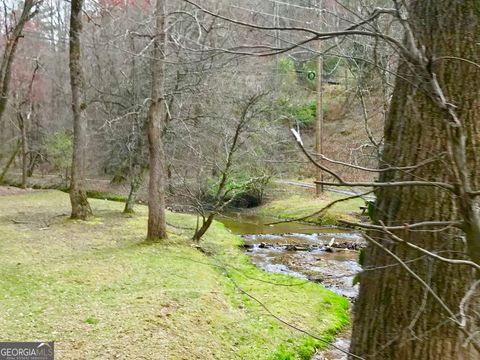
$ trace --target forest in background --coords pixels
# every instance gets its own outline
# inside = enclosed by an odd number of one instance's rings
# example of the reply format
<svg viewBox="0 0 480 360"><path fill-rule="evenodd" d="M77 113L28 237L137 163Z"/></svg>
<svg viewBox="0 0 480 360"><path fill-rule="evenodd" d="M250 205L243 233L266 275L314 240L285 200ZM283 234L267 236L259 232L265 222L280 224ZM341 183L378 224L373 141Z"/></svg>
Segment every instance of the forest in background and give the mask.
<svg viewBox="0 0 480 360"><path fill-rule="evenodd" d="M27 0L20 4L3 3L3 55L0 74L1 181L22 186L59 187L70 190L71 219L89 221L94 213L88 199L88 187L101 181L109 192L114 186L123 187L126 202L124 212L132 213L136 201L148 203L147 240L160 244L168 239L165 207L197 214L192 245L208 254L201 244L218 215L230 207L251 207L262 204L267 184L302 179L315 185L318 197L323 186L344 188L348 197L331 201L313 213L287 221L321 217L339 203L375 194L363 206L369 218L343 219L338 222L360 230L369 245L361 255L360 291L356 304L349 358L376 359L477 359L479 351L478 328L480 241L478 101L480 10L476 1L276 1L217 2L213 1L100 2Z"/></svg>
<svg viewBox="0 0 480 360"><path fill-rule="evenodd" d="M225 165L229 147L239 121L245 120L228 185L260 190L272 176L286 178L312 178L315 169L301 156L289 132L290 127L298 127L308 143L314 144L317 80L315 76L318 50L315 44L305 45L290 53L271 56L248 56L226 50L239 46L258 43L283 46L301 41L301 35L284 34L277 31L264 32L253 29L234 29L234 25L193 9L190 4L173 2L168 5L169 32L165 52L165 93L168 111L162 135L165 145L169 203L184 208L208 197ZM146 139L146 123L151 87L151 48L154 29L153 5L146 2L114 2L86 3L82 36L82 58L85 80L85 114L88 124L87 179L104 179L133 188L143 185L148 164L148 145ZM30 176L59 175L66 186L68 182L73 133L68 58L68 3L50 1L42 4L39 14L26 25L24 36L19 43L12 71L11 98L1 125L3 170L16 152L11 169L18 173L25 167L27 187ZM380 71L368 60L372 54L379 53L387 66L393 70L396 58L378 44L359 39L342 41L337 47L333 39L324 46L332 49L324 54L322 81L324 85L324 144L326 156L361 165L375 165L386 108L384 104L390 93L387 70ZM310 0L301 4L270 2L216 3L219 9L228 8L231 16L247 21L258 21L284 26L315 23L327 30L340 28L349 21L347 12L336 14L337 6L320 15ZM361 179L366 174L341 170L350 180ZM199 31L199 20L208 31Z"/></svg>

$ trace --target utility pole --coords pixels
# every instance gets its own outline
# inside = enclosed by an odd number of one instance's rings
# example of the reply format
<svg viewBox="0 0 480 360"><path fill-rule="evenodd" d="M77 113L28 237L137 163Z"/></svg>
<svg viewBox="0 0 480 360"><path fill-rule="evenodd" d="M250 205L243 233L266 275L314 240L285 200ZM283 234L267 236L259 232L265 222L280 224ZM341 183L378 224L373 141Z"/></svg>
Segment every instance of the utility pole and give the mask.
<svg viewBox="0 0 480 360"><path fill-rule="evenodd" d="M277 50L277 52L280 47L279 28L280 23L279 18L279 4L275 0L272 2L273 6L274 22L274 26L276 29L274 33L274 45ZM282 82L280 76L280 54L277 53L275 56L275 69L273 81L275 92L279 93ZM272 122L275 121L275 117L279 114L279 105L278 101L275 101L275 97L272 98L273 104L272 109L275 109L271 113L272 118L271 119Z"/></svg>
<svg viewBox="0 0 480 360"><path fill-rule="evenodd" d="M275 45L274 45L277 50L280 48L279 27L280 27L279 10L279 5L277 1L273 1L274 24L275 30ZM275 85L276 91L278 91L281 81L279 80L280 72L280 55L277 53L275 56L276 65L275 72Z"/></svg>
<svg viewBox="0 0 480 360"><path fill-rule="evenodd" d="M317 59L317 67L316 71L317 85L316 108L316 116L315 139L315 151L317 155L317 161L322 162L318 154L323 154L323 88L322 79L323 67L322 48L322 44L321 39L318 43L318 51L319 55ZM319 197L323 193L324 189L323 184L316 183L316 196ZM321 169L317 167L316 170L316 180L322 182L323 182L323 173ZM319 0L317 3L319 15L319 29L322 24L322 19L321 15L322 13L321 0Z"/></svg>

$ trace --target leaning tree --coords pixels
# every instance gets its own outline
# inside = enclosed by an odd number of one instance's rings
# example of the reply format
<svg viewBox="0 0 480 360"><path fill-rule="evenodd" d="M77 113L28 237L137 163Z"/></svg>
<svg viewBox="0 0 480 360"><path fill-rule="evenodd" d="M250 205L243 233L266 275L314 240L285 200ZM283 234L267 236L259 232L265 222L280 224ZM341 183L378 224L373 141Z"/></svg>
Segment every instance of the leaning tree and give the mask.
<svg viewBox="0 0 480 360"><path fill-rule="evenodd" d="M26 0L23 4L22 12L18 16L14 12L10 17L14 19L11 23L7 20L9 15L5 12L5 41L3 53L0 65L0 120L1 120L6 108L9 92L9 88L12 72L12 66L19 41L23 37L23 33L26 23L36 16L39 10L38 6L42 3L42 0ZM4 9L6 12L6 5L4 2Z"/></svg>

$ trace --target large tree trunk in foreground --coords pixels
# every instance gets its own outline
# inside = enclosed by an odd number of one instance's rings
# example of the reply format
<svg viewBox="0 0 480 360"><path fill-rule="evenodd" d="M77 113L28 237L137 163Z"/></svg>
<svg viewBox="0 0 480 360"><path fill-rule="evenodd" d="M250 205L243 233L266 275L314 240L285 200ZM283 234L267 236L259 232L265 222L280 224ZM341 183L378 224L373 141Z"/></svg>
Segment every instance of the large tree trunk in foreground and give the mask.
<svg viewBox="0 0 480 360"><path fill-rule="evenodd" d="M72 209L71 218L85 220L92 212L87 197L86 191L84 186L85 176L85 162L87 142L87 121L85 115L86 104L82 101L84 82L81 64L81 48L80 37L82 29L82 14L83 0L71 0L71 6L70 29L70 47L69 51L70 61L70 76L72 96L72 105L74 129L73 154L71 175L70 194L70 198Z"/></svg>
<svg viewBox="0 0 480 360"><path fill-rule="evenodd" d="M356 303L351 352L366 359L385 360L421 360L480 359L479 353L458 326L454 324L445 308L412 276L381 248L369 244L361 277L359 298ZM479 149L480 135L480 68L459 59L439 59L443 56L452 56L480 62L480 48L477 43L480 32L480 9L477 0L418 0L411 1L409 7L410 21L420 48L425 45L426 53L438 59L432 66L447 97L456 107L456 111L467 132L467 151L469 175L472 185L478 189L480 165ZM422 90L420 77L412 72L413 66L401 63L394 93L385 131L385 146L383 160L385 165L406 166L437 156L447 150L447 128L443 120L446 116ZM378 190L374 220L390 226L429 220L456 220L461 217L458 200L449 192L437 187L403 187ZM368 234L398 256L435 291L454 314L458 313L461 301L475 279L471 268L438 261L400 244L395 244L378 231ZM445 257L466 259L467 249L460 231L454 229L439 232L405 231L395 233L400 237ZM420 168L412 174L395 170L381 175L381 181L422 179L456 183L448 157Z"/></svg>
<svg viewBox="0 0 480 360"><path fill-rule="evenodd" d="M157 0L156 7L156 27L152 65L152 95L151 104L147 115L150 162L149 193L148 206L149 210L147 240L154 240L167 239L165 211L165 197L164 193L165 183L165 157L162 139L162 127L165 120L166 114L164 94L164 55L163 51L165 42L165 8L164 0Z"/></svg>

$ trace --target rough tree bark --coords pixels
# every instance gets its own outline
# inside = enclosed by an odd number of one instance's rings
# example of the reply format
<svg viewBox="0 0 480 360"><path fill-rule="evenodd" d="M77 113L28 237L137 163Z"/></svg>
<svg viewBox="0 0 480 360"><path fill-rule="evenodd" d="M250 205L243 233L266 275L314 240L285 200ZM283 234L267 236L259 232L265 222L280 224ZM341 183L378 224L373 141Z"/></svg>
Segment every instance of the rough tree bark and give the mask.
<svg viewBox="0 0 480 360"><path fill-rule="evenodd" d="M480 355L465 334L452 320L445 308L412 276L381 248L371 245L367 249L361 281L359 298L356 303L351 352L366 359L390 360L479 359ZM477 0L414 0L409 3L409 20L419 48L431 59L430 66L447 98L453 105L467 135L466 149L470 181L473 188L479 189L480 181L480 159L478 155L480 140L480 68L460 58L480 63L480 48L477 43L480 32L480 7ZM399 72L385 129L384 164L398 166L412 165L445 152L449 149L447 122L442 120L449 114L425 94L422 77L414 66L403 61L399 67ZM377 200L374 221L388 225L399 225L427 220L456 220L463 217L461 201L448 191L437 187L404 187L400 188L383 188L377 191ZM462 299L475 279L473 271L469 267L449 264L425 256L401 244L395 243L379 231L368 234L398 256L437 293L444 303L454 314L458 314ZM473 258L472 248L467 248L462 231L450 229L442 232L403 231L395 233L400 237L433 252L452 258ZM420 168L412 173L393 171L385 173L380 178L381 182L397 180L418 180L441 181L459 186L457 177L454 172L451 160L447 154L443 159Z"/></svg>
<svg viewBox="0 0 480 360"><path fill-rule="evenodd" d="M85 162L87 142L87 121L85 115L85 111L86 105L83 100L84 82L81 64L81 43L80 38L82 30L82 14L83 0L72 0L71 5L70 28L70 36L69 61L72 98L73 124L74 129L73 150L70 190L70 198L72 210L71 214L71 218L85 220L92 212L87 197L86 191L84 186L85 176Z"/></svg>
<svg viewBox="0 0 480 360"><path fill-rule="evenodd" d="M153 241L167 238L165 211L165 196L164 192L165 184L165 157L162 136L162 129L166 116L166 112L164 94L164 66L165 22L165 0L157 0L156 5L156 25L152 64L152 88L151 103L147 116L150 165L149 172L148 225L147 240Z"/></svg>

